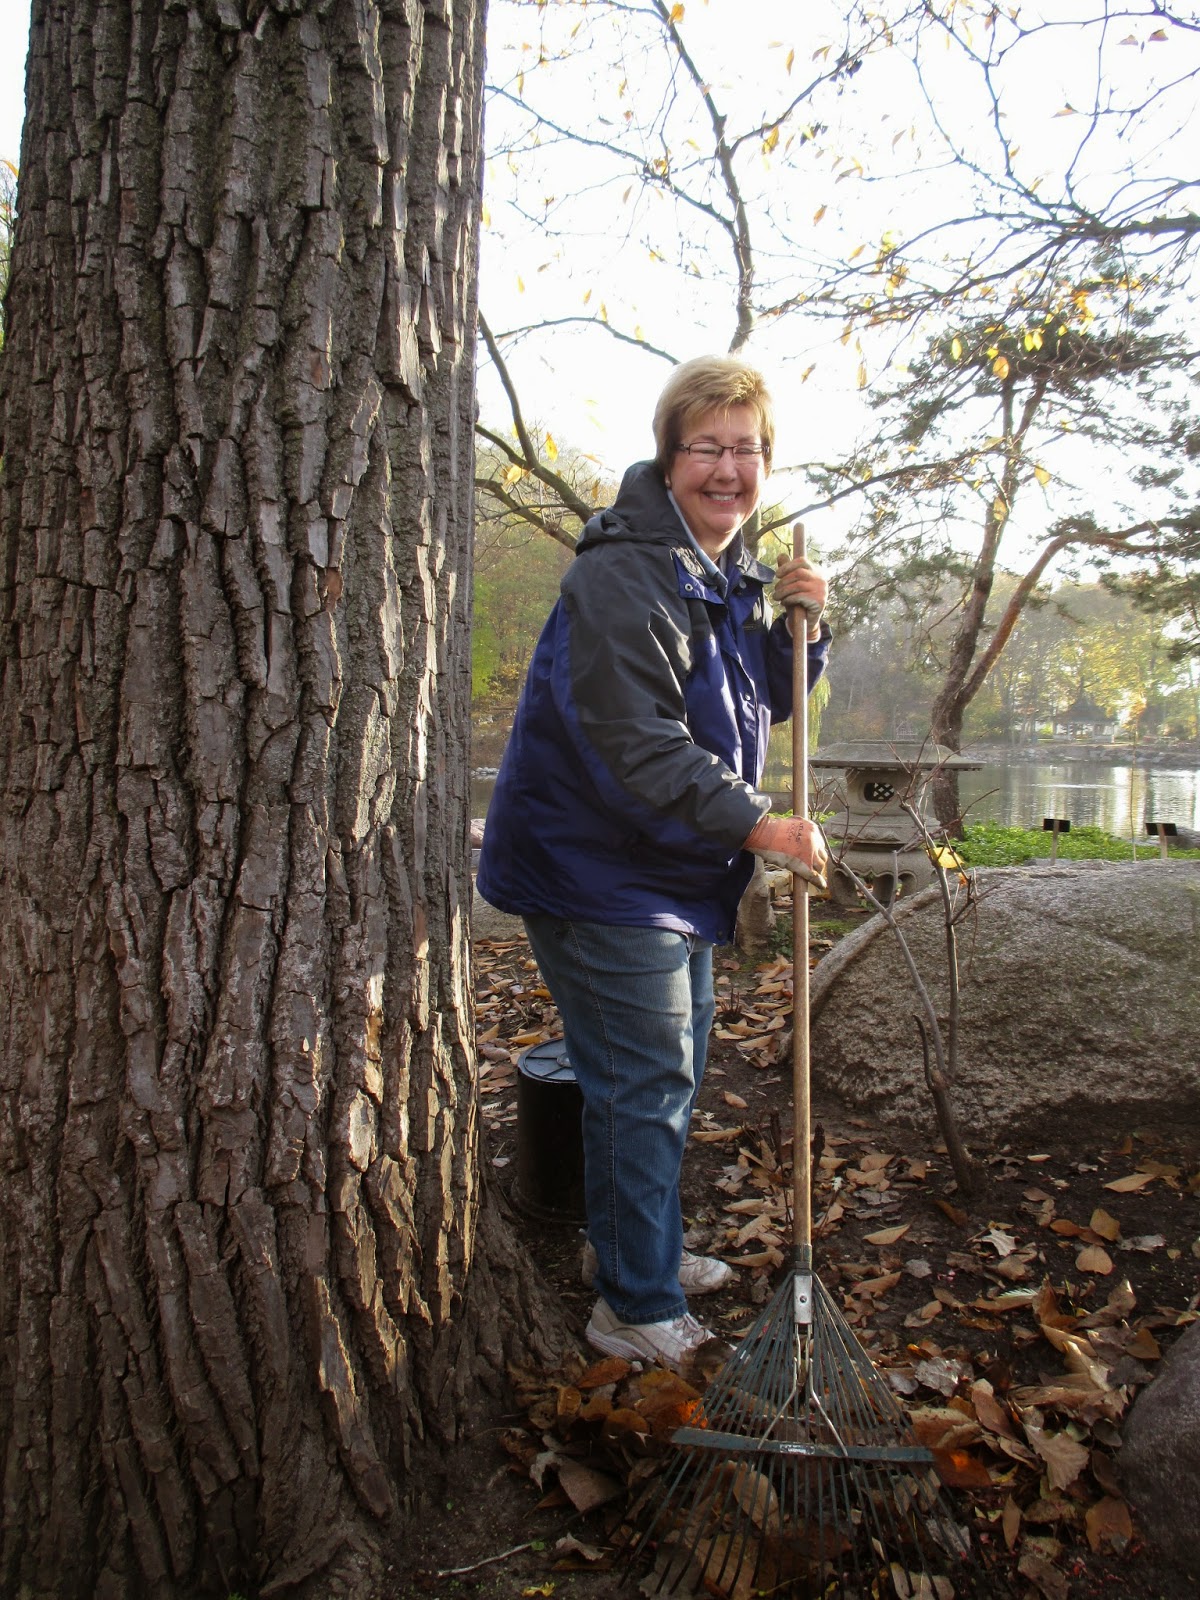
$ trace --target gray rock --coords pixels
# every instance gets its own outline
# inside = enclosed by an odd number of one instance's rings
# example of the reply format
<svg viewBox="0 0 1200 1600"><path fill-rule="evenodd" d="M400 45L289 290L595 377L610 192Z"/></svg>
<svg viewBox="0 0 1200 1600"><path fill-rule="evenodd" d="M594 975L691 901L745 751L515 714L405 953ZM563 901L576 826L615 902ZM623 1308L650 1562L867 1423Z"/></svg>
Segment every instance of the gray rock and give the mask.
<svg viewBox="0 0 1200 1600"><path fill-rule="evenodd" d="M1154 1551L1200 1582L1200 1522L1195 1513L1200 1504L1200 1324L1192 1324L1169 1352L1157 1377L1138 1396L1127 1418L1116 1466L1142 1527Z"/></svg>
<svg viewBox="0 0 1200 1600"><path fill-rule="evenodd" d="M503 940L524 936L524 926L521 918L501 912L482 898L477 889L473 889L472 904L472 939Z"/></svg>
<svg viewBox="0 0 1200 1600"><path fill-rule="evenodd" d="M962 1013L959 1076L953 1098L965 1129L1007 1136L1019 1127L1066 1126L1073 1111L1103 1109L1107 1118L1162 1113L1195 1120L1200 1102L1200 861L1125 863L1091 862L977 871L980 903L958 926ZM927 1124L932 1115L914 1016L920 1007L896 937L878 915L839 943L813 973L813 1084L883 1120ZM946 1016L946 932L936 884L897 906L897 917L940 1016Z"/></svg>

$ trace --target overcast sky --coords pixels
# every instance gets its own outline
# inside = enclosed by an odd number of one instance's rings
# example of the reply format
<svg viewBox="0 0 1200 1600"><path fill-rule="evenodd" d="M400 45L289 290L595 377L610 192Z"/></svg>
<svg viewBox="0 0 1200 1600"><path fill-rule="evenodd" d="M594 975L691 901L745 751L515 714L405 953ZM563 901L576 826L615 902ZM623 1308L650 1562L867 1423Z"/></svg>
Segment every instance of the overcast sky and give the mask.
<svg viewBox="0 0 1200 1600"><path fill-rule="evenodd" d="M20 134L24 111L24 71L30 11L29 0L4 0L0 7L0 157L17 163L20 149Z"/></svg>

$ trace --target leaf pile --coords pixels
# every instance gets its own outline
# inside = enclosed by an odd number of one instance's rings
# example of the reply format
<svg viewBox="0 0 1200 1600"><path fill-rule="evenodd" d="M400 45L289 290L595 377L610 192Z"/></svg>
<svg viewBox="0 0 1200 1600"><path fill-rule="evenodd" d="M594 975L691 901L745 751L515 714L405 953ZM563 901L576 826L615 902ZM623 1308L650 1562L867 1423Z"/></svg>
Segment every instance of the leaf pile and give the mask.
<svg viewBox="0 0 1200 1600"><path fill-rule="evenodd" d="M1137 1137L1088 1161L1004 1150L988 1156L987 1214L959 1206L940 1151L919 1154L888 1148L889 1136L851 1119L837 1130L818 1128L813 1157L817 1269L876 1365L905 1404L918 1439L932 1449L946 1486L970 1503L979 1552L995 1592L1066 1600L1073 1581L1097 1562L1106 1572L1139 1546L1113 1464L1121 1420L1173 1336L1198 1315L1195 1273L1200 1241L1191 1236L1200 1171L1140 1150ZM687 1244L722 1256L738 1269L735 1289L719 1297L704 1319L732 1340L744 1333L789 1261L791 1230L791 1151L776 1114L788 1093L775 1069L780 1037L790 1022L790 962L775 962L722 986L710 1069L691 1138L710 1169L707 1205ZM512 1377L525 1423L504 1435L512 1465L542 1489L542 1504L600 1513L609 1534L669 1454L671 1432L689 1419L708 1379L576 1355L556 1372L513 1370ZM556 1015L521 942L479 950L481 1079L485 1117L501 1148L515 1109L508 1094L521 1049L559 1033ZM591 1548L561 1556L569 1566L600 1558ZM1156 1228L1141 1220L1153 1202Z"/></svg>

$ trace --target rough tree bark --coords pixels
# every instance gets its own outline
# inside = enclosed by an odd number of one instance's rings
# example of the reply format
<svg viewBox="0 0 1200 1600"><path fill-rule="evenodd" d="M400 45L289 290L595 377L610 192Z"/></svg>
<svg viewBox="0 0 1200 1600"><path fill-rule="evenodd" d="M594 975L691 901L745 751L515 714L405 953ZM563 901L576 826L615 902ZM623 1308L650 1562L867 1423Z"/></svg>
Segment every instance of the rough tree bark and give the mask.
<svg viewBox="0 0 1200 1600"><path fill-rule="evenodd" d="M507 1355L506 1338L537 1341L520 1306L530 1287L480 1188L468 939L468 634L483 0L34 0L19 211L3 362L0 650L4 998L0 1037L0 1590L25 1597L368 1591L379 1553L397 1534L422 1441L454 1439Z"/></svg>

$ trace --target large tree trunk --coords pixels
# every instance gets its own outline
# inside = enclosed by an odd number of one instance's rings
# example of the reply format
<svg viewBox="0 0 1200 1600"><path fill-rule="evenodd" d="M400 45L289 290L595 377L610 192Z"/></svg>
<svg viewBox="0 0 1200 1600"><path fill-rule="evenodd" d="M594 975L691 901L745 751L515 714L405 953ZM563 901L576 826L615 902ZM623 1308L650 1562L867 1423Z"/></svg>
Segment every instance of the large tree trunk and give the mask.
<svg viewBox="0 0 1200 1600"><path fill-rule="evenodd" d="M34 1596L358 1590L399 1520L412 1451L461 1429L487 1371L500 1374L521 1280L481 1194L468 951L468 650L474 335L483 0L34 0L28 104L3 372L2 815L4 1006L0 1050L0 1590Z"/></svg>

